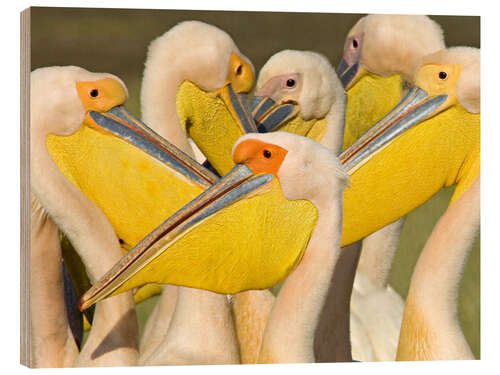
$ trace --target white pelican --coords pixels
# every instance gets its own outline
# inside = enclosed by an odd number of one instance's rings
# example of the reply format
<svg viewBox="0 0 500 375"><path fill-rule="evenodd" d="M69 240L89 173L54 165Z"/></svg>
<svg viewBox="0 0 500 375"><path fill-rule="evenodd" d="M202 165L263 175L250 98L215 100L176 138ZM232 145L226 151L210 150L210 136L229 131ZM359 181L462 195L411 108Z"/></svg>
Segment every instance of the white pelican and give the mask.
<svg viewBox="0 0 500 375"><path fill-rule="evenodd" d="M346 190L344 197L344 239L348 244L379 228L377 224L369 231L361 233L376 222L383 225L393 222L423 203L443 187L456 185L451 204L467 190L479 174L480 158L480 88L479 71L480 61L478 48L456 47L438 51L422 58L416 67L412 82L431 95L446 94L447 98L437 110L438 114L429 118L407 132L371 159L352 176L350 189ZM364 198L365 193L378 197L376 205ZM387 181L387 185L379 183L367 183L371 181Z"/></svg>
<svg viewBox="0 0 500 375"><path fill-rule="evenodd" d="M255 173L273 170L279 180L285 197L292 200L307 199L315 205L319 214L316 226L300 263L286 279L272 307L263 335L258 361L266 363L314 362L314 354L313 345L316 328L324 301L326 297L335 265L340 254L342 211L342 192L347 184L348 178L339 161L328 149L309 139L288 133L271 133L256 135L246 135L236 143L233 153L235 163L246 163ZM277 147L285 150L287 156L276 166L269 167L274 161L270 158L268 164L261 162L262 154L269 150L272 154Z"/></svg>
<svg viewBox="0 0 500 375"><path fill-rule="evenodd" d="M480 98L479 81L479 50L465 47L457 47L437 52L424 57L415 68L415 74L412 79L416 86L421 88L431 95L446 94L447 98L437 110L438 114L429 118L408 131L373 158L351 178L351 189L346 190L344 198L344 238L348 243L363 237L362 231L376 222L383 225L394 221L423 203L443 187L457 185L451 203L466 191L479 174L480 128L479 102ZM378 199L375 205L363 197L364 193L376 195ZM377 183L372 183L368 193L367 181L387 181L388 185ZM365 326L373 326L373 321L366 320ZM370 232L380 227L375 225Z"/></svg>
<svg viewBox="0 0 500 375"><path fill-rule="evenodd" d="M272 131L277 124L279 130L302 135L315 140L329 149L333 155L338 155L341 151L344 128L344 110L346 103L345 93L333 67L323 55L310 51L284 50L273 55L264 65L259 74L253 105L253 114L261 131ZM257 363L264 328L275 300L271 292L264 290L262 291L249 291L235 295L232 300L237 334L243 363ZM341 317L345 312L340 306L347 306L347 314L350 292L349 287L344 299L337 293L335 305ZM338 340L336 348L345 354L343 360L350 360L350 351L349 340ZM348 337L349 325L337 322L335 329L338 335L342 329ZM345 289L342 284L342 293Z"/></svg>
<svg viewBox="0 0 500 375"><path fill-rule="evenodd" d="M430 92L448 92L449 100L442 105L450 108L442 114L440 124L455 137L462 138L462 143L456 146L454 142L445 143L441 140L439 147L447 149L448 155L437 154L433 153L433 157L439 156L447 162L449 168L444 176L446 183L457 183L449 207L434 229L419 259L411 281L409 294L406 302L397 355L397 360L442 359L471 359L473 356L460 329L456 316L457 304L458 284L471 246L479 227L480 120L480 54L478 49L467 47L453 47L436 52L422 58L415 69L414 80L416 84ZM438 275L430 271L431 263L435 261L434 267L440 267L439 280L433 281ZM446 260L440 261L442 256L446 256ZM426 285L434 285L430 289Z"/></svg>
<svg viewBox="0 0 500 375"><path fill-rule="evenodd" d="M189 227L203 219L203 225L195 226L176 242L180 243L200 227L205 234L211 233L210 221L219 215L224 216L230 214L227 209L237 209L241 214L241 207L259 198L259 214L250 212L254 224L242 223L242 227L249 232L240 243L230 246L230 253L214 252L213 259L207 258L202 251L195 252L199 258L193 258L193 265L200 262L213 264L210 269L200 267L198 275L200 285L214 290L231 288L233 292L248 289L267 287L261 276L270 276L286 267L286 275L291 272L273 308L264 335L260 361L267 362L308 362L314 360L313 341L315 327L340 247L341 209L341 194L347 183L347 176L337 159L325 148L310 139L287 133L246 135L236 144L233 154L237 165L234 170L197 202L185 207L192 212L180 211L178 218L190 216L181 227ZM163 235L159 242L164 241L168 244L173 237L164 234L165 229L171 228L177 217L172 217L145 241L144 245L131 250L115 267L82 298L83 307L109 295L118 293L135 285L134 278L155 279L156 268L161 264L172 263L168 268L162 267L161 277L166 280L172 279L181 269L167 257L176 256L175 243L154 259L157 249L152 244L152 253L143 252L158 235ZM279 188L284 200L279 205L281 214L292 213L285 202L311 206L315 225L313 233L306 233L307 239L299 253L285 263L276 236L277 231L280 239L291 239L302 234L304 230L295 225L285 238L281 232L280 220L272 219L263 225L256 225L272 212L265 209L275 188ZM226 242L227 232L219 230L206 240ZM238 200L239 192L250 188L254 191L248 198ZM325 173L317 173L311 166L320 161ZM225 206L212 217L207 217L219 203ZM295 294L297 283L301 284L304 291L301 295ZM288 333L292 339L285 346L279 337L286 338ZM208 212L198 212L197 207L205 207L209 203ZM256 248L265 234L262 250ZM303 303L303 298L311 298L315 303ZM210 244L198 244L205 249L213 248ZM252 252L241 246L249 242ZM296 184L297 179L304 179L304 184ZM287 309L288 303L293 303L295 308ZM218 194L229 189L228 194L222 196ZM243 234L239 227L233 224L233 228ZM250 186L259 185L258 192ZM252 225L258 227L259 233L253 230ZM303 213L300 219L309 220ZM171 236L177 236L173 228ZM231 275L226 272L235 268ZM287 246L286 253L293 249Z"/></svg>
<svg viewBox="0 0 500 375"><path fill-rule="evenodd" d="M337 70L347 90L348 102L346 113L346 130L344 136L344 149L351 145L370 125L384 116L408 89L413 86L412 73L415 63L423 56L444 48L443 31L438 24L426 16L414 15L368 15L360 19L349 32L346 38L343 58ZM393 258L398 247L400 234L404 223L404 217L363 239L363 246L353 289L351 308L352 318L359 321L371 341L373 356L365 356L353 347L353 356L361 361L376 360L386 361L395 359L399 331L403 310L403 299L388 285Z"/></svg>
<svg viewBox="0 0 500 375"><path fill-rule="evenodd" d="M247 58L242 55L229 35L216 27L197 21L182 22L155 40L149 45L141 90L141 107L144 121L156 132L194 158L199 149L189 142L188 136L201 141L201 147L213 164L222 174L233 166L230 156L232 144L242 134L253 129L228 127L236 132L226 133L222 143L219 134L213 132L214 125L222 127L235 123L235 119L244 124L244 110L235 106L236 94L248 92L253 86L253 68ZM177 293L170 285L163 294L147 324L155 329L148 329L141 341L141 363L150 365L169 364L212 364L239 363L239 352L234 332L233 321L226 296L206 291L181 287ZM206 159L198 153L196 160L201 163ZM192 115L187 110L190 106Z"/></svg>
<svg viewBox="0 0 500 375"><path fill-rule="evenodd" d="M179 24L156 39L149 46L141 89L141 107L145 123L158 133L194 157L188 138L192 139L217 171L222 175L227 173L233 166L230 153L233 145L242 134L256 130L254 125L244 112L245 96L254 85L254 70L249 60L238 49L234 42L228 34L214 26L196 21L187 21Z"/></svg>
<svg viewBox="0 0 500 375"><path fill-rule="evenodd" d="M86 122L86 113L93 109L106 110L125 101L127 93L123 83L113 75L90 73L78 67L54 67L37 69L31 73L31 97L30 154L31 190L41 206L35 205L33 214L37 215L32 233L34 270L41 267L40 261L51 263L42 270L31 275L42 284L40 289L32 283L32 301L44 302L31 306L32 312L49 310L54 313L61 312L61 285L59 279L50 294L55 298L48 299L43 287L54 275L61 274L61 260L57 232L52 220L64 231L75 245L87 268L88 273L92 280L98 279L123 254L112 227L102 212L74 185L63 175L47 150L46 139L49 134L64 136L74 133ZM57 365L132 365L137 363L138 332L133 300L131 292L97 305L94 320L94 328L80 354L75 358L74 348L66 347L60 354L65 358ZM41 342L35 339L33 343L48 350L56 341L53 336ZM50 237L50 242L42 251L48 255L46 260L38 254L44 234ZM45 321L36 315L33 322L35 335L37 325L53 324L53 320ZM65 312L57 318L57 325L65 325ZM36 364L44 365L46 362L36 360ZM42 220L48 213L50 220ZM60 330L52 333L60 337Z"/></svg>

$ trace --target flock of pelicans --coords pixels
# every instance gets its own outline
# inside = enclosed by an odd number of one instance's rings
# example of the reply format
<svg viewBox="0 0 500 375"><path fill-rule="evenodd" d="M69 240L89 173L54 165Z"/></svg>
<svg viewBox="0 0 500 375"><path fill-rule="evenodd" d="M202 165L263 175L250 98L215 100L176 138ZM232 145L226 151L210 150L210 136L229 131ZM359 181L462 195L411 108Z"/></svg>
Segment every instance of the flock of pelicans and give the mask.
<svg viewBox="0 0 500 375"><path fill-rule="evenodd" d="M142 122L122 107L128 95L122 80L108 73L92 73L74 66L41 68L31 72L31 261L31 365L37 367L128 365L258 363L466 359L474 358L457 321L458 284L470 249L479 229L480 108L479 49L468 47L446 48L441 27L426 16L369 15L360 19L346 36L343 59L335 70L327 59L316 52L285 50L272 56L259 72L254 89L254 69L227 33L213 26L196 21L182 22L151 43L146 60L141 92ZM432 232L415 267L407 299L403 301L388 284L391 265L405 216L442 188L457 185L449 206ZM59 230L68 237L82 261L92 286L79 300L80 311L96 304L88 337L82 348L74 337L66 308ZM161 295L139 340L135 303L160 291ZM283 282L276 297L268 288Z"/></svg>

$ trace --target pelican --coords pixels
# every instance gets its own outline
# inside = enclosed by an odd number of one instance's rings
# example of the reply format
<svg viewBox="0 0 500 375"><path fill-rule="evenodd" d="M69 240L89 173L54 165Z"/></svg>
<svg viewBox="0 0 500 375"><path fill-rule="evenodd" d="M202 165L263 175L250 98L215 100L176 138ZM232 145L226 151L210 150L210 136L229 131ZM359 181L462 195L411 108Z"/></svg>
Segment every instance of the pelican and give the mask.
<svg viewBox="0 0 500 375"><path fill-rule="evenodd" d="M412 276L403 319L397 354L397 360L415 361L420 360L446 360L475 359L469 346L461 330L458 320L457 303L459 282L471 248L479 230L480 218L480 182L478 176L468 189L460 195L439 220L420 255Z"/></svg>
<svg viewBox="0 0 500 375"><path fill-rule="evenodd" d="M338 67L337 72L347 90L346 126L343 149L347 148L366 131L366 127L379 120L413 86L412 73L415 63L422 57L445 47L442 28L427 16L413 15L368 15L360 19L349 32L346 38L343 57ZM358 351L358 347L353 347L353 356L361 361L376 360L386 361L395 359L399 329L403 312L403 300L388 284L393 258L398 247L399 239L405 217L370 235L364 239L353 288L353 293L351 301L352 321L358 320L371 340L373 355L364 355Z"/></svg>
<svg viewBox="0 0 500 375"><path fill-rule="evenodd" d="M361 211L365 218L380 219L394 209L399 212L383 223L390 223L426 201L442 187L457 185L450 204L459 198L469 187L479 174L480 132L479 50L465 47L456 47L439 51L423 58L415 68L416 73L412 80L416 86L422 88L429 93L447 93L448 99L438 108L439 114L425 121L407 132L367 163L372 170L366 169L361 170L351 180L353 189L348 189L345 194L344 209L344 231L346 227L362 225L360 221L351 216L350 208L363 210L370 205L371 209L377 209L363 199L357 201L356 206L352 203L350 193L357 195L356 191L367 178L390 178L393 184L390 189L375 184L371 192L391 206L386 206L383 213ZM392 198L385 200L386 194L394 194ZM410 164L414 166L411 170L403 171ZM389 153L394 151L394 158L388 158ZM406 312L402 325L405 326ZM385 163L385 168L381 167L380 163ZM415 160L415 155L421 156ZM407 200L402 200L404 194Z"/></svg>
<svg viewBox="0 0 500 375"><path fill-rule="evenodd" d="M445 90L450 92L449 104L453 117L446 122L448 126L457 124L455 137L459 131L466 133L467 138L458 154L466 157L453 170L455 175L447 176L447 179L454 178L457 185L448 208L435 227L420 256L412 277L409 293L405 305L405 309L398 347L397 360L452 359L474 359L472 353L462 334L456 317L458 288L458 284L473 241L479 229L479 194L480 148L479 128L480 114L480 55L478 49L467 47L455 47L442 50L424 57L419 62L415 70L414 80L417 85L433 92ZM437 275L432 273L432 265L440 267L440 278L433 280ZM457 152L447 157L455 159L450 164L457 163ZM446 260L439 261L446 255ZM432 289L425 287L432 284Z"/></svg>
<svg viewBox="0 0 500 375"><path fill-rule="evenodd" d="M343 57L337 69L339 75L347 91L346 126L343 149L348 147L374 123L386 114L413 85L412 74L414 66L421 57L445 48L442 28L438 24L426 16L414 15L368 15L360 19L349 32L346 38ZM397 241L403 222L400 220L385 230L366 239L363 246L370 251L363 251L358 267L379 291L388 286L388 277L392 259L397 248Z"/></svg>
<svg viewBox="0 0 500 375"><path fill-rule="evenodd" d="M132 365L137 363L137 326L132 295L127 293L97 306L93 329L79 356L71 342L72 338L67 337L65 346L61 347L63 331L67 330L61 292L62 287L60 277L53 279L54 275L61 275L61 254L56 224L71 238L85 262L90 277L94 280L100 277L111 264L121 257L122 252L113 229L101 211L76 188L58 169L47 148L46 139L49 134L68 135L78 130L86 120L86 113L91 109L102 109L119 104L125 100L127 94L123 83L113 75L90 73L77 67L55 67L37 69L31 73L31 123L30 128L31 152L32 226L32 278L31 300L41 302L31 306L32 311L46 311L60 316L54 317L42 315L41 321L35 322L38 316L33 317L35 354L41 349L43 358L35 358L35 365L68 366L119 364ZM57 330L49 331L49 336L43 336L46 326L54 323ZM60 352L50 352L51 348L58 344ZM53 290L47 291L45 285L52 282ZM38 326L44 339L39 343ZM92 89L100 94L93 98ZM47 300L47 294L56 297Z"/></svg>
<svg viewBox="0 0 500 375"><path fill-rule="evenodd" d="M318 142L329 149L333 155L338 155L341 151L344 128L344 111L346 100L344 89L332 66L323 55L310 51L284 50L273 55L264 65L260 71L252 104L253 114L260 131L273 131L277 125L279 130L306 136ZM242 363L257 363L264 330L275 299L269 290L243 292L232 297L232 304ZM348 304L350 289L347 293L347 300L342 301L336 296L336 308ZM348 334L349 326L338 322L337 333L343 328ZM340 349L345 352L350 352L350 347ZM349 344L345 340L340 345Z"/></svg>
<svg viewBox="0 0 500 375"><path fill-rule="evenodd" d="M249 253L238 244L231 246L232 254L216 252L217 259L207 259L203 252L197 251L199 259L193 259L193 263L212 262L212 268L202 268L198 276L205 287L233 292L246 289L270 286L262 283L262 275L275 278L274 272L270 272L269 265L275 270L285 267L296 268L287 279L271 315L276 331L265 329L261 362L307 362L313 360L312 339L315 325L308 322L319 315L322 300L328 285L338 252L333 250L339 248L341 221L341 196L348 179L339 162L327 149L306 138L286 133L261 135L246 135L235 145L233 156L236 167L216 186L217 190L207 190L207 200L200 199L200 207L205 206L207 201L225 205L218 215L224 215L224 210L261 197L270 198L269 193L274 194L277 187L285 200L290 203L305 204L310 208L315 225L313 233L306 233L308 241L303 241L304 247L287 262L282 262L283 256L276 245L271 241L280 228L279 221L272 220L256 227L261 231L266 227L270 236L266 236L263 251ZM161 255L147 263L144 258L152 258L150 254L132 249L112 271L83 296L81 302L83 308L110 293L114 294L134 285L133 279L140 273L151 280L159 261L166 261ZM285 318L280 312L292 299L285 285L300 283L308 279L302 286L306 296L313 297L315 304L303 304L301 297L294 294L295 304L307 307L297 314L293 308ZM218 197L216 193L226 190L232 185L237 187L229 191L229 195L238 194L240 189L247 189L249 184L258 184L258 194L226 206L226 200L236 198L226 196ZM300 315L300 322L296 322L292 342L293 350L289 351L278 340L277 334L284 331L277 326L285 325ZM250 243L252 250L261 241L250 227L246 226L249 230L242 243ZM194 209L194 217L185 224L195 226L184 238L201 226L195 224L208 213ZM325 173L316 174L310 164L320 160ZM294 227L287 237L291 239L304 232ZM177 267L162 275L162 279L172 279L173 272L179 272ZM211 235L223 241L227 236L223 230ZM204 234L211 233L208 218L203 223ZM259 222L267 216L248 212ZM292 212L280 198L283 213ZM173 220L160 228L162 232L173 224ZM227 270L237 268L231 278L226 274ZM163 255L176 252L172 245ZM182 218L190 213L181 210L178 217ZM304 178L304 184L296 184L297 178ZM288 351L289 357L277 351ZM280 256L279 262L275 263L274 256ZM318 293L309 293L309 288L313 288ZM260 200L260 212L265 207ZM234 258L229 260L229 267L225 265L229 257ZM159 241L172 241L169 237ZM310 219L301 215L302 221ZM268 186L263 190L262 181ZM282 316L274 322L275 316ZM144 243L143 250L149 244ZM252 259L256 257L260 264Z"/></svg>
<svg viewBox="0 0 500 375"><path fill-rule="evenodd" d="M251 122L245 122L245 110L237 107L232 103L253 87L254 73L251 63L239 50L229 35L216 27L197 21L190 21L181 23L154 40L149 46L141 89L141 103L143 119L153 130L202 164L206 158L192 140L201 141L200 146L210 159L212 165L223 174L234 165L230 158L232 145L239 136L254 129ZM226 296L206 291L182 287L177 292L172 286L168 286L148 322L155 329L148 329L141 342L141 363L150 365L169 364L210 364L239 363L239 354L231 314ZM212 130L216 126L233 130L225 133L223 138ZM235 119L241 119L243 126L235 127ZM240 105L246 103L244 99L239 101Z"/></svg>
<svg viewBox="0 0 500 375"><path fill-rule="evenodd" d="M144 122L154 130L194 158L194 151L188 139L192 139L219 174L224 176L234 165L231 159L232 146L241 135L256 131L255 125L245 112L246 94L252 89L254 82L254 69L247 57L242 54L228 34L214 26L197 21L187 21L179 24L152 42L149 46L141 89L141 105Z"/></svg>
<svg viewBox="0 0 500 375"><path fill-rule="evenodd" d="M416 86L432 96L437 94L446 95L446 99L439 106L425 121L407 131L374 156L354 174L351 180L351 188L346 190L344 201L344 225L343 244L349 244L396 220L424 202L441 188L447 186L457 185L452 202L468 188L479 172L479 125L480 120L479 59L479 49L467 47L454 47L436 52L421 59L413 80ZM390 182L382 184L368 184L369 180L377 180L388 178ZM367 201L370 194L374 194L379 198L376 205Z"/></svg>
<svg viewBox="0 0 500 375"><path fill-rule="evenodd" d="M263 335L258 361L264 363L314 362L313 344L315 331L327 293L334 268L340 253L342 210L342 193L348 181L348 176L338 160L328 149L309 139L292 134L275 132L277 133L244 136L234 146L233 157L235 162L248 164L255 173L275 173L287 199L306 199L313 203L318 210L318 221L300 263L289 275L283 285L272 307ZM276 161L262 162L262 154L277 147L286 150L286 155L279 165L273 165Z"/></svg>
<svg viewBox="0 0 500 375"><path fill-rule="evenodd" d="M335 264L340 254L341 196L348 178L339 161L328 149L305 137L283 132L276 133L246 135L236 143L233 153L235 168L218 183L166 221L133 249L81 298L81 307L85 308L102 299L134 287L140 283L155 281L180 283L195 282L200 287L221 292L233 292L269 286L265 279L274 278L277 270L282 275L282 268L293 264L286 280L273 306L264 331L259 356L259 362L314 362L313 342L315 330L329 286ZM317 213L314 231L308 234L306 245L289 262L273 243L277 231L282 229L279 219L268 221L269 202L259 201L260 214L239 215L232 228L242 235L249 232L241 243L231 244L229 252L217 252L210 256L204 250L212 248L211 244L196 244L200 249L191 254L192 250L185 245L183 254L178 247L199 229L207 236L206 240L226 242L227 233L210 224L219 216L235 215L232 210L242 211L242 207L258 197L268 199L273 180L286 201L312 204ZM294 231L285 238L281 232L278 239L293 239L304 232L293 225ZM178 262L186 258L193 258L190 267L179 267ZM191 280L190 272L197 273L199 280ZM271 232L273 236L262 238L263 232ZM316 164L325 171L316 174ZM248 216L253 216L252 225L248 225ZM289 213L283 201L280 208ZM251 241L251 250L243 247ZM260 231L256 233L252 227L257 227ZM264 226L260 225L263 218L266 222ZM264 251L259 249L264 241ZM301 215L302 222L308 217Z"/></svg>

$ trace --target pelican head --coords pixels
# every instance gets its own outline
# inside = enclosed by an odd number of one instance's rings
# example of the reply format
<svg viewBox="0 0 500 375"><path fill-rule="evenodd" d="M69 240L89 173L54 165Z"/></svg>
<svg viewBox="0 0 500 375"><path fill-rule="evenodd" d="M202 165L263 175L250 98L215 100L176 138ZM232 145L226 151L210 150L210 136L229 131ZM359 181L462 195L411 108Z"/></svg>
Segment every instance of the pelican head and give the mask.
<svg viewBox="0 0 500 375"><path fill-rule="evenodd" d="M349 32L346 38L343 57L337 68L337 72L347 92L346 123L344 136L343 151L350 146L374 124L379 121L399 102L407 87L411 87L412 69L420 57L444 48L443 32L438 24L426 16L406 15L369 15L360 19Z"/></svg>
<svg viewBox="0 0 500 375"><path fill-rule="evenodd" d="M253 123L246 113L246 94L252 89L254 82L254 69L249 59L244 56L227 33L214 26L197 21L187 21L179 24L157 38L150 44L146 61L142 87L141 102L144 121L160 134L184 150L190 148L187 142L187 137L191 137L200 149L219 173L225 174L233 165L230 154L232 145L243 134L256 130Z"/></svg>
<svg viewBox="0 0 500 375"><path fill-rule="evenodd" d="M449 97L442 105L440 110L444 110L454 105L459 104L470 113L480 113L480 53L479 49L470 47L451 47L453 48L444 49L421 58L414 70L414 78L415 85L425 90L431 95L438 95L445 94Z"/></svg>
<svg viewBox="0 0 500 375"><path fill-rule="evenodd" d="M266 63L260 71L254 98L252 102L253 115L260 132L279 130L309 137L336 151L340 151L339 149L342 137L344 117L345 95L343 88L332 66L323 55L308 51L284 50L273 55Z"/></svg>
<svg viewBox="0 0 500 375"><path fill-rule="evenodd" d="M444 48L444 39L441 27L435 22L426 16L416 15L389 15L376 14L363 17L356 23L348 33L344 47L344 54L337 71L346 90L350 89L360 78L369 73L384 77L399 74L407 81L411 81L411 74L415 63L420 57Z"/></svg>
<svg viewBox="0 0 500 375"><path fill-rule="evenodd" d="M328 193L336 194L346 187L348 180L348 175L338 158L333 155L329 149L321 146L314 140L289 133L280 132L261 134L249 134L240 138L233 148L233 158L236 163L245 164L255 173L272 173L279 179L283 195L290 200L306 199L314 203L318 207L317 201L322 198L318 195L325 192L324 186L329 177L334 176L335 185L329 184Z"/></svg>
<svg viewBox="0 0 500 375"><path fill-rule="evenodd" d="M414 71L416 87L400 105L400 112L391 112L386 118L394 116L409 119L413 118L412 108L422 103L421 120L370 160L367 164L351 177L352 189L346 190L344 198L345 215L343 245L349 244L398 219L422 204L442 188L456 185L451 204L467 190L479 175L480 171L480 54L478 49L467 47L454 47L436 52L421 59ZM352 146L358 144L363 149L363 142L368 141L372 145L379 139L374 128L367 133L367 137L363 136ZM374 190L380 200L375 203L368 200L364 202L359 198L365 194L373 194ZM340 157L343 162L348 163L350 148ZM380 181L380 176L384 176L385 183L376 186L370 181ZM364 225L360 225L359 217L366 221ZM393 204L400 193L398 204ZM368 191L365 186L372 186ZM384 119L379 124L385 124ZM408 101L409 106L404 105Z"/></svg>
<svg viewBox="0 0 500 375"><path fill-rule="evenodd" d="M91 73L79 67L69 66L67 67L51 67L35 69L31 74L30 96L37 99L31 101L30 106L32 121L38 125L31 130L38 132L44 130L46 134L51 133L66 136L72 134L80 128L82 124L92 127L98 127L88 116L90 111L105 112L116 106L123 104L129 95L123 82L116 76L106 73Z"/></svg>

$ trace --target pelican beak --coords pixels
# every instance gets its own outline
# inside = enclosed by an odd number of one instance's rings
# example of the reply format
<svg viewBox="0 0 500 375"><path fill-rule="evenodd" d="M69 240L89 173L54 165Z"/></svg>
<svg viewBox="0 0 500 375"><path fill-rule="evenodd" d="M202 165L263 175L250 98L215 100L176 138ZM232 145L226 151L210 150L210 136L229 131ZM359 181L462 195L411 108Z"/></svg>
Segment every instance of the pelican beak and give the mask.
<svg viewBox="0 0 500 375"><path fill-rule="evenodd" d="M346 91L350 89L358 80L368 73L364 68L362 68L359 61L355 61L353 64L349 65L344 58L342 58L336 70L336 72L343 86Z"/></svg>
<svg viewBox="0 0 500 375"><path fill-rule="evenodd" d="M188 177L206 187L213 185L219 179L214 174L199 164L186 154L160 136L134 116L122 106L117 106L106 112L88 111L84 120L84 124L106 134L114 136L132 145L141 149L148 154L159 161L168 165L181 174Z"/></svg>
<svg viewBox="0 0 500 375"><path fill-rule="evenodd" d="M411 90L407 96L398 103L385 117L372 127L351 146L344 151L339 157L340 160L349 174L352 174L375 154L380 151L396 138L404 132L422 121L437 114L443 109L442 105L447 99L447 95L431 96L425 91L417 87Z"/></svg>
<svg viewBox="0 0 500 375"><path fill-rule="evenodd" d="M274 179L272 174L254 174L245 164L238 164L217 183L197 197L165 221L141 241L132 249L108 272L82 296L79 302L80 311L86 309L95 303L111 295L117 294L136 286L133 281L127 285L124 284L142 269L149 266L148 270L150 274L158 271L159 266L153 262L170 251L175 255L175 250L170 250L170 246L212 216L238 201L266 190ZM215 273L225 268L218 263L217 251L215 252L212 259L204 259L210 255L201 253L193 262L192 258L183 274L190 273L191 269L203 263L202 269L206 269L205 264L218 264L217 269L207 271ZM196 281L203 282L204 276L197 274ZM163 276L174 285L175 280L168 280L169 274L167 273ZM203 285L194 284L185 286L198 287L203 287ZM228 276L224 274L223 276L219 275L219 279ZM237 247L231 252L237 252ZM184 254L180 257L188 257ZM177 261L176 265L181 262Z"/></svg>
<svg viewBox="0 0 500 375"><path fill-rule="evenodd" d="M364 32L356 35L352 35L347 38L344 48L344 54L336 70L336 72L340 79L343 86L346 91L354 85L361 77L367 73L367 72L361 65L362 48L364 41Z"/></svg>
<svg viewBox="0 0 500 375"><path fill-rule="evenodd" d="M221 96L226 106L239 126L242 135L248 133L257 133L257 127L250 113L250 109L248 105L248 94L244 92L237 93L234 89L232 83L227 83L221 90Z"/></svg>
<svg viewBox="0 0 500 375"><path fill-rule="evenodd" d="M285 124L289 120L295 117L299 111L299 106L294 102L288 102L278 103L273 99L264 95L259 97L258 92L253 98L250 105L252 116L259 132L264 133L278 130L280 126Z"/></svg>

